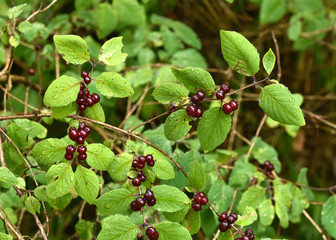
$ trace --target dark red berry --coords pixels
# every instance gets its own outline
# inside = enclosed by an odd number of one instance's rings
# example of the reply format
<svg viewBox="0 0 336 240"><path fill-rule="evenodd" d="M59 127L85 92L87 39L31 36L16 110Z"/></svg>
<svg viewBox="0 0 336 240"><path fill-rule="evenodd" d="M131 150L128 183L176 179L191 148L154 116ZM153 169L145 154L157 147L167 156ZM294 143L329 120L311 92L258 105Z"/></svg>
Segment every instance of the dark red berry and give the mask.
<svg viewBox="0 0 336 240"><path fill-rule="evenodd" d="M219 222L222 222L226 220L227 218L227 212L222 212L218 219Z"/></svg>
<svg viewBox="0 0 336 240"><path fill-rule="evenodd" d="M233 224L235 221L234 217L230 214L227 218L227 222L231 224Z"/></svg>
<svg viewBox="0 0 336 240"><path fill-rule="evenodd" d="M76 148L72 145L68 145L66 148L66 153L69 154L74 154L76 150Z"/></svg>
<svg viewBox="0 0 336 240"><path fill-rule="evenodd" d="M86 134L90 134L91 130L91 128L87 126L84 128L84 132L85 131L88 133Z"/></svg>
<svg viewBox="0 0 336 240"><path fill-rule="evenodd" d="M84 105L85 103L85 99L83 98L77 98L76 102L77 102L78 105Z"/></svg>
<svg viewBox="0 0 336 240"><path fill-rule="evenodd" d="M69 129L69 138L74 141L76 140L79 135L79 134L76 128L72 127Z"/></svg>
<svg viewBox="0 0 336 240"><path fill-rule="evenodd" d="M94 104L94 102L91 97L89 97L85 100L85 104L90 107L92 107Z"/></svg>
<svg viewBox="0 0 336 240"><path fill-rule="evenodd" d="M141 208L141 207L145 206L146 202L144 198L140 197L136 199L135 202L137 205L137 206Z"/></svg>
<svg viewBox="0 0 336 240"><path fill-rule="evenodd" d="M255 235L253 234L249 236L249 238L250 240L254 240L255 239Z"/></svg>
<svg viewBox="0 0 336 240"><path fill-rule="evenodd" d="M271 173L272 172L266 171L265 174L267 177L270 177Z"/></svg>
<svg viewBox="0 0 336 240"><path fill-rule="evenodd" d="M231 213L230 216L232 216L234 219L235 222L238 218L236 214L235 213Z"/></svg>
<svg viewBox="0 0 336 240"><path fill-rule="evenodd" d="M141 181L140 178L136 177L133 179L132 180L132 185L136 187L141 185Z"/></svg>
<svg viewBox="0 0 336 240"><path fill-rule="evenodd" d="M220 221L219 230L222 232L226 232L228 229L230 225L229 224L227 221L222 221L221 223Z"/></svg>
<svg viewBox="0 0 336 240"><path fill-rule="evenodd" d="M192 205L192 207L194 210L195 211L201 211L202 209L202 208L201 204L195 203Z"/></svg>
<svg viewBox="0 0 336 240"><path fill-rule="evenodd" d="M37 44L34 46L36 52L37 51L41 51L43 49L43 45L41 44Z"/></svg>
<svg viewBox="0 0 336 240"><path fill-rule="evenodd" d="M204 197L206 197L204 193L205 192L200 192L197 194L203 198Z"/></svg>
<svg viewBox="0 0 336 240"><path fill-rule="evenodd" d="M142 233L138 233L137 236L137 240L143 240L143 236Z"/></svg>
<svg viewBox="0 0 336 240"><path fill-rule="evenodd" d="M77 151L79 154L83 154L86 153L87 149L85 146L81 145L82 146L78 146Z"/></svg>
<svg viewBox="0 0 336 240"><path fill-rule="evenodd" d="M75 141L76 141L77 144L83 144L84 142L84 138L82 136L78 136L80 137L77 137Z"/></svg>
<svg viewBox="0 0 336 240"><path fill-rule="evenodd" d="M241 239L244 240L249 240L249 237L247 236L242 236Z"/></svg>
<svg viewBox="0 0 336 240"><path fill-rule="evenodd" d="M149 167L153 167L155 163L155 161L153 160L149 160L148 159L147 164Z"/></svg>
<svg viewBox="0 0 336 240"><path fill-rule="evenodd" d="M154 198L152 199L147 201L147 205L150 206L154 206L156 203L156 199Z"/></svg>
<svg viewBox="0 0 336 240"><path fill-rule="evenodd" d="M80 90L84 90L86 87L84 83L82 81L80 84Z"/></svg>
<svg viewBox="0 0 336 240"><path fill-rule="evenodd" d="M142 208L138 206L135 201L132 201L130 205L131 209L134 211L138 211Z"/></svg>
<svg viewBox="0 0 336 240"><path fill-rule="evenodd" d="M29 68L28 73L30 75L34 75L35 74L35 70L33 68Z"/></svg>
<svg viewBox="0 0 336 240"><path fill-rule="evenodd" d="M80 90L78 93L77 97L80 98L84 98L84 90Z"/></svg>
<svg viewBox="0 0 336 240"><path fill-rule="evenodd" d="M95 93L91 95L91 99L95 102L93 103L98 103L100 100L100 96L97 94Z"/></svg>
<svg viewBox="0 0 336 240"><path fill-rule="evenodd" d="M149 240L158 240L159 236L159 234L156 229L152 227L148 227L146 230L146 234Z"/></svg>
<svg viewBox="0 0 336 240"><path fill-rule="evenodd" d="M65 155L65 159L70 160L74 159L73 158L73 154L67 153Z"/></svg>
<svg viewBox="0 0 336 240"><path fill-rule="evenodd" d="M202 108L198 107L196 111L195 116L197 118L201 118L203 114L203 112Z"/></svg>
<svg viewBox="0 0 336 240"><path fill-rule="evenodd" d="M230 92L230 86L226 84L222 84L220 87L220 89L224 91L225 94Z"/></svg>
<svg viewBox="0 0 336 240"><path fill-rule="evenodd" d="M145 164L146 162L147 161L145 156L139 156L138 158L138 162L142 164Z"/></svg>
<svg viewBox="0 0 336 240"><path fill-rule="evenodd" d="M154 160L152 155L151 154L147 154L149 155L146 155L146 159L147 161L152 160Z"/></svg>
<svg viewBox="0 0 336 240"><path fill-rule="evenodd" d="M217 91L216 94L216 98L219 100L223 100L225 98L225 94L223 90L221 89Z"/></svg>
<svg viewBox="0 0 336 240"><path fill-rule="evenodd" d="M85 153L81 153L83 154L79 154L78 157L79 160L85 160L87 158L87 154Z"/></svg>
<svg viewBox="0 0 336 240"><path fill-rule="evenodd" d="M223 105L223 112L226 114L230 114L232 111L232 106L231 108L230 104L226 103Z"/></svg>
<svg viewBox="0 0 336 240"><path fill-rule="evenodd" d="M198 95L193 95L191 98L191 102L195 103L195 104L199 103L201 99L200 99Z"/></svg>
<svg viewBox="0 0 336 240"><path fill-rule="evenodd" d="M238 104L236 100L231 100L229 103L233 111L238 109Z"/></svg>
<svg viewBox="0 0 336 240"><path fill-rule="evenodd" d="M205 97L205 93L203 91L199 91L195 94L199 97L200 101L202 101Z"/></svg>
<svg viewBox="0 0 336 240"><path fill-rule="evenodd" d="M208 198L207 197L203 197L201 200L201 205L206 205L208 202Z"/></svg>
<svg viewBox="0 0 336 240"><path fill-rule="evenodd" d="M196 195L195 195L194 199L196 203L200 204L202 200L202 197L198 194Z"/></svg>
<svg viewBox="0 0 336 240"><path fill-rule="evenodd" d="M142 182L144 182L146 180L146 176L143 174L141 173L143 172L139 172L137 176L140 180Z"/></svg>
<svg viewBox="0 0 336 240"><path fill-rule="evenodd" d="M87 97L91 96L90 95L90 91L89 90L85 90L84 92L84 96Z"/></svg>
<svg viewBox="0 0 336 240"><path fill-rule="evenodd" d="M84 71L82 71L81 74L81 76L83 79L88 76L88 72Z"/></svg>
<svg viewBox="0 0 336 240"><path fill-rule="evenodd" d="M87 85L90 84L91 80L92 79L88 76L84 77L86 78L83 78L84 81Z"/></svg>
<svg viewBox="0 0 336 240"><path fill-rule="evenodd" d="M274 168L273 164L269 161L267 161L269 160L265 161L264 165L268 171L270 171L274 170Z"/></svg>
<svg viewBox="0 0 336 240"><path fill-rule="evenodd" d="M137 160L133 160L132 162L132 166L133 168L137 168L138 162Z"/></svg>
<svg viewBox="0 0 336 240"><path fill-rule="evenodd" d="M251 229L246 229L245 232L246 237L247 236L251 236L253 234L253 230Z"/></svg>
<svg viewBox="0 0 336 240"><path fill-rule="evenodd" d="M78 110L82 112L83 111L85 111L86 107L84 104L82 104L78 106Z"/></svg>
<svg viewBox="0 0 336 240"><path fill-rule="evenodd" d="M88 134L85 130L79 130L79 135L85 139L86 137L87 139Z"/></svg>
<svg viewBox="0 0 336 240"><path fill-rule="evenodd" d="M142 169L145 167L145 164L143 164L139 162L138 161L137 168Z"/></svg>
<svg viewBox="0 0 336 240"><path fill-rule="evenodd" d="M149 189L145 191L147 192L144 193L144 198L148 201L152 199L154 199L154 193L150 190Z"/></svg>
<svg viewBox="0 0 336 240"><path fill-rule="evenodd" d="M80 122L78 128L78 130L84 130L84 129L86 125L84 122Z"/></svg>
<svg viewBox="0 0 336 240"><path fill-rule="evenodd" d="M187 114L192 117L194 117L196 113L197 109L197 107L196 106L191 104L191 105L188 106L186 110Z"/></svg>

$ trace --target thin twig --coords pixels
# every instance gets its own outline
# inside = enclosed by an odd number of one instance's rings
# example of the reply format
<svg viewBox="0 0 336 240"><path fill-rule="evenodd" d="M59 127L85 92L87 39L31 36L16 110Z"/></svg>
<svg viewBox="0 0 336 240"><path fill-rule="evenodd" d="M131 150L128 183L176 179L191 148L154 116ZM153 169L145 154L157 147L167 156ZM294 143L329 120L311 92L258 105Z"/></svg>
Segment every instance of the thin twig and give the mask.
<svg viewBox="0 0 336 240"><path fill-rule="evenodd" d="M38 227L41 233L44 240L48 240L48 238L40 221L37 215L35 214L33 214L34 217Z"/></svg>
<svg viewBox="0 0 336 240"><path fill-rule="evenodd" d="M167 111L165 112L150 119L149 119L142 123L130 130L131 133L138 128L151 122L162 116L169 114L171 111Z"/></svg>
<svg viewBox="0 0 336 240"><path fill-rule="evenodd" d="M278 43L276 38L275 35L274 31L272 31L272 38L275 45L276 51L277 62L278 70L277 78L278 82L280 82L282 74L280 59L280 53Z"/></svg>
<svg viewBox="0 0 336 240"><path fill-rule="evenodd" d="M42 4L41 2L40 8L29 16L25 21L29 21L35 16L38 14L47 10L54 4L58 1L57 0L53 0L48 6L43 9L42 8Z"/></svg>
<svg viewBox="0 0 336 240"><path fill-rule="evenodd" d="M265 113L259 125L255 135L254 138L253 142L251 144L247 154L247 158L249 158L252 151L254 147L261 130L266 120L267 116Z"/></svg>
<svg viewBox="0 0 336 240"><path fill-rule="evenodd" d="M12 226L2 214L0 211L0 218L5 224L5 226L9 227L18 238L20 240L24 240L23 236L17 231L16 230L14 227L15 226Z"/></svg>
<svg viewBox="0 0 336 240"><path fill-rule="evenodd" d="M325 234L324 234L322 230L310 216L306 211L307 210L303 210L303 213L305 216L312 224L317 230L321 235L323 239L323 240L327 240L327 238Z"/></svg>

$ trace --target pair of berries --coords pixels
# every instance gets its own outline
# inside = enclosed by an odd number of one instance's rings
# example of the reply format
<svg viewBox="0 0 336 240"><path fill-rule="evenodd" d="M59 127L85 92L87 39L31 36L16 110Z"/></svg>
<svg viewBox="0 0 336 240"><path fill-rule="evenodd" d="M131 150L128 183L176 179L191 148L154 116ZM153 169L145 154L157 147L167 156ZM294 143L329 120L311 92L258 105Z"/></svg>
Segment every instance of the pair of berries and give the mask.
<svg viewBox="0 0 336 240"><path fill-rule="evenodd" d="M138 171L137 177L133 178L132 181L132 185L135 187L140 186L142 182L144 182L146 180L146 176L141 172L143 171Z"/></svg>
<svg viewBox="0 0 336 240"><path fill-rule="evenodd" d="M146 230L146 234L149 240L158 240L159 236L159 234L155 228L153 227L148 227ZM140 238L140 240L142 240L142 238ZM139 237L138 239L139 240Z"/></svg>
<svg viewBox="0 0 336 240"><path fill-rule="evenodd" d="M77 156L79 160L85 160L87 157L87 153L86 155L87 148L83 145L78 146L77 148L72 145L68 145L66 148L66 152L65 157L67 160L72 160L75 152L79 153L78 154L78 156Z"/></svg>
<svg viewBox="0 0 336 240"><path fill-rule="evenodd" d="M194 196L194 202L192 206L192 207L194 210L195 211L201 211L202 209L202 205L206 205L208 203L208 199L203 192L200 192Z"/></svg>
<svg viewBox="0 0 336 240"><path fill-rule="evenodd" d="M241 237L234 239L237 240L253 240L255 239L255 235L253 234L253 230L251 229L246 229L245 231L245 235Z"/></svg>
<svg viewBox="0 0 336 240"><path fill-rule="evenodd" d="M230 227L230 225L234 223L237 219L237 215L235 213L231 213L228 217L227 212L223 211L219 216L218 221L220 222L219 229L222 232L226 232Z"/></svg>
<svg viewBox="0 0 336 240"><path fill-rule="evenodd" d="M205 95L206 94L202 91L198 91L196 94L191 97L191 101L190 105L186 108L186 111L189 116L197 118L201 118L203 114L203 111L201 107L197 107L196 104L197 104L204 99Z"/></svg>
<svg viewBox="0 0 336 240"><path fill-rule="evenodd" d="M274 168L273 164L269 161L268 160L264 162L265 175L268 177L269 177L271 173L274 169Z"/></svg>
<svg viewBox="0 0 336 240"><path fill-rule="evenodd" d="M216 93L216 98L219 100L223 100L225 98L225 94L230 92L230 86L226 84L222 84L220 87L220 88Z"/></svg>
<svg viewBox="0 0 336 240"><path fill-rule="evenodd" d="M78 93L77 99L76 101L78 105L78 109L79 111L83 111L88 107L92 107L94 104L99 102L100 101L100 97L99 95L95 93L91 95L89 90L88 90L83 82L81 82L80 90Z"/></svg>
<svg viewBox="0 0 336 240"><path fill-rule="evenodd" d="M145 156L139 156L138 159L134 159L132 163L132 167L134 168L143 169L143 167L144 169L146 162L148 166L153 167L155 163L155 161L152 155L150 154L149 154Z"/></svg>
<svg viewBox="0 0 336 240"><path fill-rule="evenodd" d="M156 204L156 200L154 194L151 190L148 189L145 193L143 198L141 197L137 198L137 199L131 202L130 206L133 211L140 211L142 207L144 207L146 204L146 202L148 206L154 206Z"/></svg>
<svg viewBox="0 0 336 240"><path fill-rule="evenodd" d="M230 114L233 111L238 109L238 102L237 104L236 100L232 100L228 103L225 103L222 108L224 113L226 114Z"/></svg>

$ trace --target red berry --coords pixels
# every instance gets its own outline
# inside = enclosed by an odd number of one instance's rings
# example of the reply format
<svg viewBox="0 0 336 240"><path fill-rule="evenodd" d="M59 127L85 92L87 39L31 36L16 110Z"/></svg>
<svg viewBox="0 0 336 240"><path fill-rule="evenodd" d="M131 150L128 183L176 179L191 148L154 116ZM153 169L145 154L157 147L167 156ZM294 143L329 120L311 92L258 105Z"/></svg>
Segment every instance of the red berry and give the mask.
<svg viewBox="0 0 336 240"><path fill-rule="evenodd" d="M272 172L266 171L265 174L267 177L270 177L271 173Z"/></svg>
<svg viewBox="0 0 336 240"><path fill-rule="evenodd" d="M90 134L91 130L91 128L87 126L84 128L84 132L85 131L88 133L86 134Z"/></svg>
<svg viewBox="0 0 336 240"><path fill-rule="evenodd" d="M202 197L202 198L206 196L205 195L204 192L199 192L198 195Z"/></svg>
<svg viewBox="0 0 336 240"><path fill-rule="evenodd" d="M142 164L145 164L146 162L147 161L145 156L139 156L138 158L138 162Z"/></svg>
<svg viewBox="0 0 336 240"><path fill-rule="evenodd" d="M218 219L219 222L222 222L226 220L227 218L227 212L222 212Z"/></svg>
<svg viewBox="0 0 336 240"><path fill-rule="evenodd" d="M79 134L76 128L72 127L69 129L69 134L68 134L70 139L74 141L76 140L79 135Z"/></svg>
<svg viewBox="0 0 336 240"><path fill-rule="evenodd" d="M68 145L66 148L66 153L69 154L74 154L76 150L76 148L72 145Z"/></svg>
<svg viewBox="0 0 336 240"><path fill-rule="evenodd" d="M84 90L86 87L84 83L82 81L80 84L80 90Z"/></svg>
<svg viewBox="0 0 336 240"><path fill-rule="evenodd" d="M79 130L79 136L83 137L84 139L87 138L88 134L85 130Z"/></svg>
<svg viewBox="0 0 336 240"><path fill-rule="evenodd" d="M85 160L87 158L87 154L85 153L81 153L83 154L79 154L78 157L79 160Z"/></svg>
<svg viewBox="0 0 336 240"><path fill-rule="evenodd" d="M146 155L146 159L147 161L152 160L154 160L152 155L151 154L147 154L149 155Z"/></svg>
<svg viewBox="0 0 336 240"><path fill-rule="evenodd" d="M83 79L88 76L88 72L84 71L82 71L81 74L81 76Z"/></svg>
<svg viewBox="0 0 336 240"><path fill-rule="evenodd" d="M144 193L144 198L148 201L152 199L154 199L154 193L150 190L149 189L145 191L147 192Z"/></svg>
<svg viewBox="0 0 336 240"><path fill-rule="evenodd" d="M230 114L232 111L232 106L231 108L230 104L226 103L223 105L223 112L226 114Z"/></svg>
<svg viewBox="0 0 336 240"><path fill-rule="evenodd" d="M230 92L230 86L226 84L222 84L220 87L220 89L224 91L225 94Z"/></svg>
<svg viewBox="0 0 336 240"><path fill-rule="evenodd" d="M84 105L85 103L85 99L83 98L77 98L76 102L77 102L78 105Z"/></svg>
<svg viewBox="0 0 336 240"><path fill-rule="evenodd" d="M253 234L249 236L249 238L250 240L254 240L255 239L255 235Z"/></svg>
<svg viewBox="0 0 336 240"><path fill-rule="evenodd" d="M132 185L136 187L141 185L141 181L140 178L136 177L133 179L132 180Z"/></svg>
<svg viewBox="0 0 336 240"><path fill-rule="evenodd" d="M202 108L198 107L196 110L195 116L193 117L200 118L201 118L203 114L203 112Z"/></svg>
<svg viewBox="0 0 336 240"><path fill-rule="evenodd" d="M216 94L216 98L219 100L223 100L225 98L225 94L223 90L221 89L217 91Z"/></svg>
<svg viewBox="0 0 336 240"><path fill-rule="evenodd" d="M155 161L153 160L149 160L148 159L147 164L149 167L153 167L155 163Z"/></svg>
<svg viewBox="0 0 336 240"><path fill-rule="evenodd" d="M77 97L79 98L83 98L84 96L84 88L83 90L81 89L78 93Z"/></svg>
<svg viewBox="0 0 336 240"><path fill-rule="evenodd" d="M137 240L143 240L143 238L142 233L138 233L137 236Z"/></svg>
<svg viewBox="0 0 336 240"><path fill-rule="evenodd" d="M90 95L90 91L89 90L85 90L84 92L84 96L87 97L91 96Z"/></svg>
<svg viewBox="0 0 336 240"><path fill-rule="evenodd" d="M145 206L146 202L144 198L140 197L139 197L135 200L135 204L136 203L138 207L143 208L141 207Z"/></svg>
<svg viewBox="0 0 336 240"><path fill-rule="evenodd" d="M204 98L205 96L205 93L202 91L198 91L196 94L199 98L201 102Z"/></svg>
<svg viewBox="0 0 336 240"><path fill-rule="evenodd" d="M34 46L36 52L37 51L41 51L43 49L43 45L41 44L37 44Z"/></svg>
<svg viewBox="0 0 336 240"><path fill-rule="evenodd" d="M234 217L231 215L230 214L227 218L227 222L231 224L233 224L235 221Z"/></svg>
<svg viewBox="0 0 336 240"><path fill-rule="evenodd" d="M196 113L197 109L197 107L196 106L191 104L191 105L188 106L186 110L187 114L192 117L194 117Z"/></svg>
<svg viewBox="0 0 336 240"><path fill-rule="evenodd" d="M236 100L231 100L229 103L233 111L238 109L238 104Z"/></svg>
<svg viewBox="0 0 336 240"><path fill-rule="evenodd" d="M159 236L159 234L156 229L152 227L148 227L146 230L146 234L149 240L158 240Z"/></svg>
<svg viewBox="0 0 336 240"><path fill-rule="evenodd" d="M92 79L88 76L84 77L86 78L83 78L84 81L87 85L90 84L91 80Z"/></svg>
<svg viewBox="0 0 336 240"><path fill-rule="evenodd" d="M230 225L229 224L227 221L222 221L224 222L220 222L219 229L221 232L226 232L228 229Z"/></svg>
<svg viewBox="0 0 336 240"><path fill-rule="evenodd" d="M137 168L142 169L145 167L145 164L143 164L139 162L138 161Z"/></svg>
<svg viewBox="0 0 336 240"><path fill-rule="evenodd" d="M253 234L253 230L251 229L246 229L245 232L246 237L247 236L251 236Z"/></svg>
<svg viewBox="0 0 336 240"><path fill-rule="evenodd" d="M76 141L77 144L83 144L84 142L84 138L82 136L78 136L80 137L77 137L75 141Z"/></svg>
<svg viewBox="0 0 336 240"><path fill-rule="evenodd" d="M143 174L141 173L143 172L139 172L137 176L140 180L142 182L144 182L146 180L146 176Z"/></svg>
<svg viewBox="0 0 336 240"><path fill-rule="evenodd" d="M201 205L206 205L208 202L208 198L207 197L203 197L201 200Z"/></svg>
<svg viewBox="0 0 336 240"><path fill-rule="evenodd" d="M100 96L97 94L95 93L91 95L91 99L95 102L93 103L98 103L100 100Z"/></svg>
<svg viewBox="0 0 336 240"><path fill-rule="evenodd" d="M152 199L147 201L147 205L150 206L154 206L156 203L156 199L154 198Z"/></svg>
<svg viewBox="0 0 336 240"><path fill-rule="evenodd" d="M78 110L82 112L83 111L85 111L86 107L84 104L80 104L82 105L78 105Z"/></svg>
<svg viewBox="0 0 336 240"><path fill-rule="evenodd" d="M85 146L81 145L82 146L78 146L77 151L79 154L85 154L87 150L87 148Z"/></svg>
<svg viewBox="0 0 336 240"><path fill-rule="evenodd" d="M193 95L191 98L191 102L195 103L195 104L199 103L201 99L200 99L198 95Z"/></svg>
<svg viewBox="0 0 336 240"><path fill-rule="evenodd" d="M273 164L269 161L267 161L269 160L265 161L264 165L266 169L270 172L270 171L274 170L274 168Z"/></svg>
<svg viewBox="0 0 336 240"><path fill-rule="evenodd" d="M65 155L65 159L70 160L74 159L73 158L73 154L67 153Z"/></svg>
<svg viewBox="0 0 336 240"><path fill-rule="evenodd" d="M202 200L202 197L201 196L197 194L198 195L195 195L194 199L196 203L200 204Z"/></svg>
<svg viewBox="0 0 336 240"><path fill-rule="evenodd" d="M232 216L234 219L235 222L238 218L236 214L235 213L231 213L230 216Z"/></svg>
<svg viewBox="0 0 336 240"><path fill-rule="evenodd" d="M84 129L86 125L84 122L80 122L79 125L78 130L84 130Z"/></svg>
<svg viewBox="0 0 336 240"><path fill-rule="evenodd" d="M249 240L249 237L248 236L244 236L240 238L243 240Z"/></svg>
<svg viewBox="0 0 336 240"><path fill-rule="evenodd" d="M133 168L137 168L138 162L137 160L133 160L132 162L132 166Z"/></svg>
<svg viewBox="0 0 336 240"><path fill-rule="evenodd" d="M194 210L195 211L201 211L202 209L202 208L201 204L195 203L194 203L192 207Z"/></svg>
<svg viewBox="0 0 336 240"><path fill-rule="evenodd" d="M131 209L134 211L138 211L142 208L138 206L135 201L132 201L130 205Z"/></svg>
<svg viewBox="0 0 336 240"><path fill-rule="evenodd" d="M30 75L34 75L35 74L35 70L32 68L31 67L28 71L29 76Z"/></svg>

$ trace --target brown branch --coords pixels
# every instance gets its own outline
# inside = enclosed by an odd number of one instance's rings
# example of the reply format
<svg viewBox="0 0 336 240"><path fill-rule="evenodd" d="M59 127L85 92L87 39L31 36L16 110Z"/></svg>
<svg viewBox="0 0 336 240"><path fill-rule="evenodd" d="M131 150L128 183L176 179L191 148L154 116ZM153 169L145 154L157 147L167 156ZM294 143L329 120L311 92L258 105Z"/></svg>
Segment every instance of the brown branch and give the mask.
<svg viewBox="0 0 336 240"><path fill-rule="evenodd" d="M37 215L35 214L33 214L34 217L38 227L41 233L41 236L42 234L44 240L48 240L48 238L40 221Z"/></svg>
<svg viewBox="0 0 336 240"><path fill-rule="evenodd" d="M24 83L26 85L30 86L39 91L40 89L39 85L35 83L31 82L28 81L24 76L16 75L9 75L9 77L11 80L11 81L15 82ZM7 76L1 76L0 74L0 83L2 82L6 83L7 81Z"/></svg>
<svg viewBox="0 0 336 240"><path fill-rule="evenodd" d="M53 0L48 6L43 9L42 8L42 4L41 2L40 8L29 16L25 21L29 21L35 16L38 14L47 10L54 4L58 1L57 0Z"/></svg>
<svg viewBox="0 0 336 240"><path fill-rule="evenodd" d="M7 71L8 67L9 68L11 57L11 49L13 48L9 47L7 48L5 48L5 52L6 56L5 59L6 59L4 68L1 70L0 75L0 76L4 75Z"/></svg>
<svg viewBox="0 0 336 240"><path fill-rule="evenodd" d="M142 123L130 130L131 133L138 128L151 122L162 116L166 115L170 113L170 111L167 111L163 113L154 117L154 118L149 119Z"/></svg>
<svg viewBox="0 0 336 240"><path fill-rule="evenodd" d="M252 151L254 147L261 130L266 120L267 116L265 113L259 125L255 135L254 138L253 142L251 144L247 154L247 158L249 158Z"/></svg>
<svg viewBox="0 0 336 240"><path fill-rule="evenodd" d="M20 240L24 240L24 237L13 227L15 226L12 226L2 214L0 211L0 219L4 222L6 227L9 227L18 238Z"/></svg>
<svg viewBox="0 0 336 240"><path fill-rule="evenodd" d="M312 224L317 230L321 235L323 239L323 240L327 240L327 238L325 234L324 234L322 230L310 216L306 211L307 210L303 210L303 213L305 216Z"/></svg>
<svg viewBox="0 0 336 240"><path fill-rule="evenodd" d="M276 38L275 35L274 31L272 31L272 38L275 45L276 51L277 62L278 70L277 78L278 82L280 82L282 74L280 59L280 53L278 43Z"/></svg>

